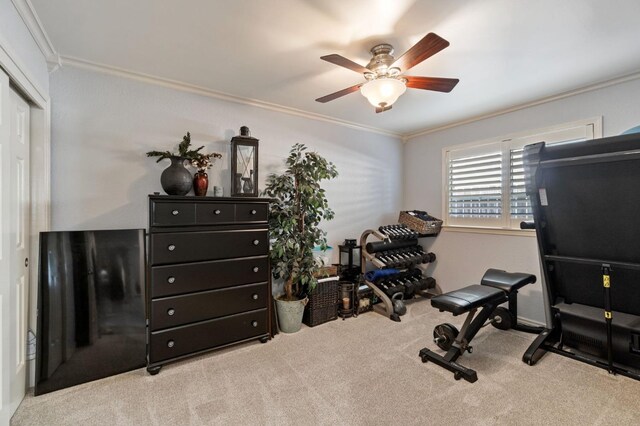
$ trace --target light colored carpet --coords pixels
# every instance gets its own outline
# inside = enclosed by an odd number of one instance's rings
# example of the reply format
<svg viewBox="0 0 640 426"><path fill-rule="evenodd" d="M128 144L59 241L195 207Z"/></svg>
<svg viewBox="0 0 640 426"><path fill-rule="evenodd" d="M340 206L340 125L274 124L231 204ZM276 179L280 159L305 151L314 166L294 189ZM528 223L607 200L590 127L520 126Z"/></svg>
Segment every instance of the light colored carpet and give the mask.
<svg viewBox="0 0 640 426"><path fill-rule="evenodd" d="M473 342L474 352L463 356L459 362L478 371L479 380L474 384L453 380L453 374L431 363L423 364L418 357L419 350L426 346L434 348L431 338L433 326L441 322L451 322L459 326L463 319L435 311L425 299L410 303L408 314L398 324L374 312L352 319L334 321L290 335L280 334L267 344L249 343L166 366L154 377L143 369L37 397L27 396L12 419L12 425L243 425L256 424L285 425L344 424L355 425L388 424L454 425L467 424L489 425L498 424L536 425L547 424L585 425L598 424L638 424L638 407L640 403L640 383L554 354L548 354L534 367L527 366L519 359L535 336L513 331L499 331L490 326L482 329Z"/></svg>

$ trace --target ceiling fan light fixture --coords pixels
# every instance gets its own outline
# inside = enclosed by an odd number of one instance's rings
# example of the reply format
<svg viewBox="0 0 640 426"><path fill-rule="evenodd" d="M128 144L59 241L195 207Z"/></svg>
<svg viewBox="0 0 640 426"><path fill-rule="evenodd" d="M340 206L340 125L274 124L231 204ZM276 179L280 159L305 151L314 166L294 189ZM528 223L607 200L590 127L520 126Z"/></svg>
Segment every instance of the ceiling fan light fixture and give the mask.
<svg viewBox="0 0 640 426"><path fill-rule="evenodd" d="M378 107L382 104L385 106L391 106L406 90L406 86L404 81L398 79L382 77L374 80L369 81L361 86L360 90L361 92L373 106Z"/></svg>
<svg viewBox="0 0 640 426"><path fill-rule="evenodd" d="M449 93L457 84L460 80L453 78L446 78L411 76L404 76L403 73L449 46L449 42L434 33L430 32L397 59L393 55L393 47L389 44L378 44L371 49L372 58L365 67L338 54L323 55L321 59L363 75L367 82L357 84L316 99L317 102L325 103L357 91L361 92L375 108L377 113L389 110L391 106L408 88L435 91Z"/></svg>

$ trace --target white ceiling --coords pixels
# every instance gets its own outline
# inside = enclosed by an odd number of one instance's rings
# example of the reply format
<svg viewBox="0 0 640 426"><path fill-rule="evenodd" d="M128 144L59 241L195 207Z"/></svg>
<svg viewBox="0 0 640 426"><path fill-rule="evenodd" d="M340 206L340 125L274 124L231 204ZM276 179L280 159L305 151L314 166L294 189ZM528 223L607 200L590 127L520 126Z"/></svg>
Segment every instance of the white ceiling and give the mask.
<svg viewBox="0 0 640 426"><path fill-rule="evenodd" d="M491 113L636 72L640 69L640 0L466 0L124 0L95 1L77 0L31 0L56 50L62 55L200 86L218 92L279 105L404 135ZM429 32L434 32L451 42L449 47L410 70L407 74L459 78L461 82L450 94L409 89L388 112L377 115L362 95L356 92L325 104L314 102L316 98L364 81L360 74L320 60L320 56L337 53L364 65L371 59L367 51L378 42L392 43L398 56Z"/></svg>

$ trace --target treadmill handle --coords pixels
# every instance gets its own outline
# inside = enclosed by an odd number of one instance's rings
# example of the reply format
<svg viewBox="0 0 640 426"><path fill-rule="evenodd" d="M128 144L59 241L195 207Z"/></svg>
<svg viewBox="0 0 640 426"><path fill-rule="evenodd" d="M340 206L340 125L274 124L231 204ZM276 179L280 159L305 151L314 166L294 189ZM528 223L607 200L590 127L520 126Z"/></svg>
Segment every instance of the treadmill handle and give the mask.
<svg viewBox="0 0 640 426"><path fill-rule="evenodd" d="M523 230L527 229L531 229L535 230L535 224L532 220L531 222L522 221L520 224L520 229L524 229Z"/></svg>

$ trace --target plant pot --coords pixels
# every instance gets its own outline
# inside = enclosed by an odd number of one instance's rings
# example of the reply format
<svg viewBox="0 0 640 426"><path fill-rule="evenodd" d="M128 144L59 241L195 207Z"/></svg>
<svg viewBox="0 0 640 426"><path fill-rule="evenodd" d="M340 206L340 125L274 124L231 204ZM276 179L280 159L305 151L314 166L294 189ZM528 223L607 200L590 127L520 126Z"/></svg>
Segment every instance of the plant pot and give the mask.
<svg viewBox="0 0 640 426"><path fill-rule="evenodd" d="M162 172L161 177L161 185L164 191L169 195L186 195L192 187L192 177L190 172L185 168L184 164L185 158L181 157L170 157L171 165Z"/></svg>
<svg viewBox="0 0 640 426"><path fill-rule="evenodd" d="M309 300L306 298L302 300L287 301L277 298L276 302L278 318L280 330L284 333L294 333L300 330L305 306Z"/></svg>
<svg viewBox="0 0 640 426"><path fill-rule="evenodd" d="M193 178L193 186L194 192L196 196L206 196L208 189L209 185L208 176L206 172L202 171L197 171Z"/></svg>

